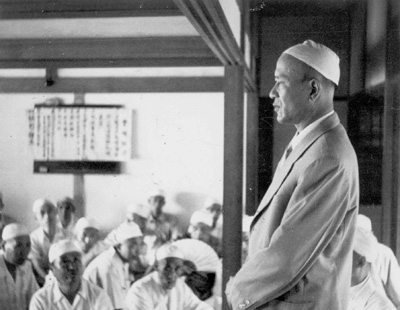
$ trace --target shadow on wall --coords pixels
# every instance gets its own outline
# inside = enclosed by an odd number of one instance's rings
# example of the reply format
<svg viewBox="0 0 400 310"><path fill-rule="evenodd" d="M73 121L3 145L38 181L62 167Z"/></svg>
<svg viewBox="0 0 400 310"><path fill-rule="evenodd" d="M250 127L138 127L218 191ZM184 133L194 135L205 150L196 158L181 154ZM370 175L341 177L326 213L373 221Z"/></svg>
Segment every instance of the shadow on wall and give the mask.
<svg viewBox="0 0 400 310"><path fill-rule="evenodd" d="M203 208L205 202L208 197L205 195L200 193L186 192L181 192L176 194L175 198L175 202L178 207L176 212L179 222L180 227L185 231L186 231L189 224L190 218L194 211L198 210Z"/></svg>

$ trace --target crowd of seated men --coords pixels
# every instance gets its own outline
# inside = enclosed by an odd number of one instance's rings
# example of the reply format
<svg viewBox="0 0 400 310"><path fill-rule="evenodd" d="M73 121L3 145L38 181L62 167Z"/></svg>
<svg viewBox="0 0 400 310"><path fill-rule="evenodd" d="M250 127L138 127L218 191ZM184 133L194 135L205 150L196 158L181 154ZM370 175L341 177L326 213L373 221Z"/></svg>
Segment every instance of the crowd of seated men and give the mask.
<svg viewBox="0 0 400 310"><path fill-rule="evenodd" d="M0 270L0 309L32 310L45 309L63 310L68 309L113 309L140 310L221 309L222 299L221 275L222 271L222 206L215 201L208 201L204 208L193 213L187 231L181 231L178 227L177 218L164 212L165 195L159 191L151 195L146 203L132 203L126 208L126 220L104 237L94 219L83 217L77 219L75 205L71 198L65 197L54 204L47 199L37 199L31 208L40 227L30 232L24 226L3 215L3 197L0 192L0 229L1 233ZM373 233L370 219L360 214L357 219L355 236L349 310L386 310L400 309L400 270L398 262L392 250L379 242ZM251 219L245 215L243 225L243 259L245 259Z"/></svg>
<svg viewBox="0 0 400 310"><path fill-rule="evenodd" d="M160 190L150 195L146 203L133 203L127 207L126 220L105 236L95 221L87 217L76 218L76 207L72 198L66 197L54 203L47 199L39 199L33 202L32 210L39 227L29 232L26 227L13 221L0 220L1 237L0 266L0 309L32 310L41 309L172 309L220 309L222 301L221 282L222 265L221 260L221 206L215 202L203 210L193 213L188 232L180 230L176 217L163 211L165 196ZM0 196L1 212L4 207L2 196Z"/></svg>

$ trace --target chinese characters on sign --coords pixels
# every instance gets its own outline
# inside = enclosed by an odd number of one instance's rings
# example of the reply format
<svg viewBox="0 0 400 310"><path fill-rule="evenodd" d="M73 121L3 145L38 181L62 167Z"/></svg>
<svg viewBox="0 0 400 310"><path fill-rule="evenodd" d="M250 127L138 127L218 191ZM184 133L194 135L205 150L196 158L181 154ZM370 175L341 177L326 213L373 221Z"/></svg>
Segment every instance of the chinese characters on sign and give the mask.
<svg viewBox="0 0 400 310"><path fill-rule="evenodd" d="M35 160L98 161L125 161L130 159L131 151L131 120L129 111L121 106L46 106L38 105L28 113L29 123L29 142L33 149Z"/></svg>

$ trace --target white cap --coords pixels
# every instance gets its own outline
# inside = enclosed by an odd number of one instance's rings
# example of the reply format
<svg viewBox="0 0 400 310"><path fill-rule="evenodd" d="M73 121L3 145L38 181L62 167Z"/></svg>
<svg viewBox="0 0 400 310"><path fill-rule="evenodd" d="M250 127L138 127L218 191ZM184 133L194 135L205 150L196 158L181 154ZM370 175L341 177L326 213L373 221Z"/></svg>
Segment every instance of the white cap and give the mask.
<svg viewBox="0 0 400 310"><path fill-rule="evenodd" d="M214 226L213 225L213 216L210 212L206 211L195 211L191 217L190 219L190 223L191 225L195 225L199 223L202 223L210 227Z"/></svg>
<svg viewBox="0 0 400 310"><path fill-rule="evenodd" d="M362 214L358 214L356 222L356 225L361 228L365 229L367 231L372 231L372 224L370 219L366 216Z"/></svg>
<svg viewBox="0 0 400 310"><path fill-rule="evenodd" d="M354 251L358 253L360 255L365 257L368 262L373 262L377 256L378 252L378 242L376 238L371 231L368 231L364 229L357 226L356 229L354 241Z"/></svg>
<svg viewBox="0 0 400 310"><path fill-rule="evenodd" d="M132 238L141 237L143 236L141 230L137 224L133 222L129 222L129 223L125 222L120 225L116 230L115 235L114 245L120 244L124 241Z"/></svg>
<svg viewBox="0 0 400 310"><path fill-rule="evenodd" d="M148 197L161 196L165 197L165 193L162 189L156 188L157 189L153 189L149 192Z"/></svg>
<svg viewBox="0 0 400 310"><path fill-rule="evenodd" d="M184 256L182 252L176 245L169 243L163 245L157 250L156 255L156 260L159 261L166 258L177 258L184 259Z"/></svg>
<svg viewBox="0 0 400 310"><path fill-rule="evenodd" d="M73 241L68 239L64 239L53 244L50 247L48 257L49 255L49 262L51 263L55 261L58 258L67 253L75 252L82 253L80 249Z"/></svg>
<svg viewBox="0 0 400 310"><path fill-rule="evenodd" d="M34 201L33 206L33 211L35 214L39 212L40 212L41 208L45 205L50 205L54 208L55 208L54 204L49 200L45 199L38 199Z"/></svg>
<svg viewBox="0 0 400 310"><path fill-rule="evenodd" d="M282 53L288 54L300 60L308 65L317 71L321 74L326 78L330 80L338 86L340 75L340 69L339 64L340 60L337 54L327 47L321 44L315 42L311 40L307 40L300 44L291 47Z"/></svg>
<svg viewBox="0 0 400 310"><path fill-rule="evenodd" d="M5 242L6 241L10 240L19 236L23 236L25 235L29 236L29 233L25 226L16 223L12 223L5 226L2 232L2 238Z"/></svg>
<svg viewBox="0 0 400 310"><path fill-rule="evenodd" d="M95 221L91 219L89 219L85 217L80 217L82 218L79 218L75 225L75 233L78 234L84 230L86 228L90 227L99 230L97 223L95 223Z"/></svg>
<svg viewBox="0 0 400 310"><path fill-rule="evenodd" d="M132 213L137 214L142 217L145 218L146 218L149 216L150 212L150 210L147 205L139 203L132 203L127 206L127 214L131 214Z"/></svg>

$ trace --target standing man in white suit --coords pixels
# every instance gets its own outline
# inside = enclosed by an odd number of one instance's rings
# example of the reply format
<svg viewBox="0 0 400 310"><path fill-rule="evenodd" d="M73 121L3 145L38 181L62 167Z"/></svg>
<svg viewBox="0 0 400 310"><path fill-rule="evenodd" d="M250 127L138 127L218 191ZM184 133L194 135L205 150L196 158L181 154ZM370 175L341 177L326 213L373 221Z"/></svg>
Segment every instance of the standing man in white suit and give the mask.
<svg viewBox="0 0 400 310"><path fill-rule="evenodd" d="M258 208L251 225L248 255L247 259L236 275L228 282L226 290L227 298L233 309L325 309L346 310L348 303L352 262L352 246L359 201L359 188L358 167L356 155L345 131L333 109L334 89L338 85L340 73L338 56L326 46L308 40L284 51L277 62L275 73L275 84L270 92L278 122L282 124L295 125L297 132L281 159L272 182Z"/></svg>

